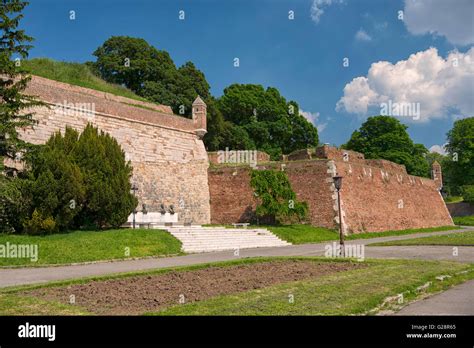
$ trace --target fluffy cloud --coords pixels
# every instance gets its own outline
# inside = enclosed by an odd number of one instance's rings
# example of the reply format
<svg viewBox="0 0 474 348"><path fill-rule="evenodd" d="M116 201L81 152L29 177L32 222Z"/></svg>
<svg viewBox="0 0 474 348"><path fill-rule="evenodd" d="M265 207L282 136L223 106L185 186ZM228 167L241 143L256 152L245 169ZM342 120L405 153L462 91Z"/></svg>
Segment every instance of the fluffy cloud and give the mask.
<svg viewBox="0 0 474 348"><path fill-rule="evenodd" d="M335 3L342 3L345 1L343 0L313 0L310 13L311 14L311 18L315 23L319 23L321 17L324 13L324 9L329 6Z"/></svg>
<svg viewBox="0 0 474 348"><path fill-rule="evenodd" d="M361 29L359 29L356 34L355 36L356 40L361 41L371 41L372 39L372 38L365 30Z"/></svg>
<svg viewBox="0 0 474 348"><path fill-rule="evenodd" d="M446 155L447 153L444 147L446 145L434 145L429 148L429 152L434 153L438 153L442 155Z"/></svg>
<svg viewBox="0 0 474 348"><path fill-rule="evenodd" d="M467 45L474 43L474 28L473 24L474 0L456 0L452 1L440 0L405 0L404 15L404 22L409 32L413 34L424 34L428 33L445 36L447 40L454 44Z"/></svg>
<svg viewBox="0 0 474 348"><path fill-rule="evenodd" d="M319 121L320 113L318 112L313 112L315 113L304 111L300 109L300 114L304 117L311 123L317 127L319 133L323 132L327 125L327 123L319 123Z"/></svg>
<svg viewBox="0 0 474 348"><path fill-rule="evenodd" d="M369 111L373 113L382 113L382 105L390 103L394 104L416 104L419 109L420 119L425 121L431 118L442 117L455 112L460 113L465 116L474 114L474 46L468 52L462 53L454 51L449 54L446 59L438 55L437 49L433 48L413 54L406 60L402 60L394 64L386 61L380 61L372 64L366 76L356 77L344 87L344 96L337 102L336 110L348 112L366 116Z"/></svg>

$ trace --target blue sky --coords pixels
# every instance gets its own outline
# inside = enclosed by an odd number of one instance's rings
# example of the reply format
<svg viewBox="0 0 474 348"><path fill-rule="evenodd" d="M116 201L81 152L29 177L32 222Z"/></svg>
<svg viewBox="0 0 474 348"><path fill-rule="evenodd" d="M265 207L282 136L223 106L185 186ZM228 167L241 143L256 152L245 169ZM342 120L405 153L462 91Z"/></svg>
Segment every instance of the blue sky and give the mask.
<svg viewBox="0 0 474 348"><path fill-rule="evenodd" d="M233 83L253 83L277 87L287 99L297 101L307 117L319 127L321 141L339 145L347 141L353 130L359 127L366 117L380 113L380 102L419 103L422 115L418 120L411 114L398 117L408 126L412 138L428 147L445 144L445 135L456 117L474 116L474 56L473 1L461 0L225 0L154 1L150 0L31 0L22 23L28 34L36 38L30 57L46 57L66 61L83 62L94 59L92 52L112 35L125 35L143 38L159 49L168 51L177 65L191 60L204 72L214 95L219 96L225 87ZM180 9L185 11L185 21L178 18ZM234 58L240 58L240 67L234 67ZM349 66L343 67L343 58L349 58ZM70 20L70 10L75 11L76 19ZM294 11L294 20L289 20L289 11ZM404 19L399 19L399 10L403 11ZM389 62L372 65L381 61Z"/></svg>

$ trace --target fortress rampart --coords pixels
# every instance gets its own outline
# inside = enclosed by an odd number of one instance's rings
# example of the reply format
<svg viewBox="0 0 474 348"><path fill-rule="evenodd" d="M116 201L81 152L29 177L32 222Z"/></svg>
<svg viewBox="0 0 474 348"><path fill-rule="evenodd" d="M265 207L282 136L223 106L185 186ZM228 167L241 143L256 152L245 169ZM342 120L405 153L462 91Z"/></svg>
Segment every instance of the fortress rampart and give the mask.
<svg viewBox="0 0 474 348"><path fill-rule="evenodd" d="M385 160L366 160L362 154L351 151L342 150L325 145L313 151L301 150L295 155L287 156L298 160L283 162L266 163L256 167L260 169L285 170L298 199L309 203L309 222L313 225L337 229L338 223L337 197L332 178L336 173L343 176L341 199L344 233L375 232L379 231L454 225L439 190L439 183L435 180L408 175L404 166ZM211 223L225 223L250 221L254 213L256 202L250 183L250 168L243 166L212 166L209 170L209 181L211 201Z"/></svg>
<svg viewBox="0 0 474 348"><path fill-rule="evenodd" d="M207 171L209 165L207 154L201 139L206 130L206 106L199 97L193 105L193 118L189 119L175 115L169 107L135 100L34 76L27 89L26 93L37 96L50 106L36 109L35 118L37 124L32 128L22 129L20 133L23 139L36 144L45 143L51 135L58 130L63 131L67 125L80 131L89 123L108 133L117 140L125 152L133 167L133 181L138 187L137 195L140 204L146 204L148 211L158 211L161 203L167 206L173 204L181 223L188 222L203 224L210 222L210 213Z"/></svg>

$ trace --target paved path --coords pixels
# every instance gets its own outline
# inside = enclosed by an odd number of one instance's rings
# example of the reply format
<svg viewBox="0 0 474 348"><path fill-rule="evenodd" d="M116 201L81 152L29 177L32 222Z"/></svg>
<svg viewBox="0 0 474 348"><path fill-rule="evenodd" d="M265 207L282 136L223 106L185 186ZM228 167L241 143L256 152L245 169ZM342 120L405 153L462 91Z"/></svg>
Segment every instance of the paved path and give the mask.
<svg viewBox="0 0 474 348"><path fill-rule="evenodd" d="M323 256L325 252L325 246L333 242L329 241L323 243L296 245L281 247L242 249L237 257L233 251L225 251L172 257L98 263L66 266L25 268L16 268L0 269L0 288L17 285L32 284L117 273L130 272L189 265L261 256ZM404 259L408 258L432 260L450 260L462 262L474 263L474 247L459 247L458 256L453 256L453 247L447 246L393 246L389 247L365 247L365 258L389 258ZM378 242L416 238L421 236L440 235L452 233L461 233L469 230L473 232L474 228L469 229L448 231L376 238L349 241L345 244L367 244Z"/></svg>
<svg viewBox="0 0 474 348"><path fill-rule="evenodd" d="M401 309L396 315L474 315L474 280L470 280L439 294L412 303Z"/></svg>

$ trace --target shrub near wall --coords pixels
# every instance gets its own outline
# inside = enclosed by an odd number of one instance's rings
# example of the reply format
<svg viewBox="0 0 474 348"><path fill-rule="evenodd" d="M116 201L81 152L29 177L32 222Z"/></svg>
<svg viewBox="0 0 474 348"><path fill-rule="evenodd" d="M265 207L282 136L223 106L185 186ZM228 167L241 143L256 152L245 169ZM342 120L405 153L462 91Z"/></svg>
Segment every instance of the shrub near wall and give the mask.
<svg viewBox="0 0 474 348"><path fill-rule="evenodd" d="M252 170L250 183L253 188L259 202L256 208L256 215L263 218L264 222L273 223L290 223L296 220L299 222L306 219L308 214L308 206L306 202L301 202L297 201L295 192L292 190L291 185L285 172L272 170Z"/></svg>
<svg viewBox="0 0 474 348"><path fill-rule="evenodd" d="M29 164L31 168L26 179L22 185L22 196L30 202L28 218L23 221L23 232L30 234L39 234L57 232L75 228L92 228L117 227L124 223L129 215L137 204L136 198L130 193L131 186L129 181L132 171L131 165L125 162L125 156L119 144L110 136L88 124L81 135L71 128L66 128L64 136L59 132L53 134L46 144L38 147L36 151L30 156Z"/></svg>

